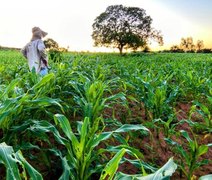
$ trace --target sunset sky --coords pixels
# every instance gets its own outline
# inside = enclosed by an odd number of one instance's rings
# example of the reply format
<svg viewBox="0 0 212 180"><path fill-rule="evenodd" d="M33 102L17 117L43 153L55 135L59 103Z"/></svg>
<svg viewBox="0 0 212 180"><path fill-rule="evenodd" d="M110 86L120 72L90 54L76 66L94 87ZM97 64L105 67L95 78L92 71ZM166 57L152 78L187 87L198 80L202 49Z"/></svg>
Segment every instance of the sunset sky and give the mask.
<svg viewBox="0 0 212 180"><path fill-rule="evenodd" d="M107 7L111 5L123 4L125 6L133 6L145 9L147 14L151 16L153 20L152 26L158 30L161 30L164 38L164 46L160 47L155 43L151 44L152 49L158 50L168 48L172 45L179 44L182 37L193 37L195 44L197 40L203 40L206 48L212 48L212 13L211 9L212 5L212 0L76 0L38 0L34 1L28 0L9 0L1 2L0 11L0 46L16 47L21 48L30 40L32 27L37 26L48 32L47 38L51 38L58 42L60 46L65 47L69 46L69 50L88 51L101 51L105 49L97 49L93 47L93 41L91 37L93 20L101 13L104 12Z"/></svg>

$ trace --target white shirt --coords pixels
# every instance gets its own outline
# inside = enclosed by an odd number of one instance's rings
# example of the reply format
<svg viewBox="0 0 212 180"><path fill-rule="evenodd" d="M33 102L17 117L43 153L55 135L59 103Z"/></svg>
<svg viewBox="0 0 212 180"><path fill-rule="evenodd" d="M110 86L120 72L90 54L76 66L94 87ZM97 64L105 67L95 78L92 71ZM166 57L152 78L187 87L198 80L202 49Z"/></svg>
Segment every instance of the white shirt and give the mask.
<svg viewBox="0 0 212 180"><path fill-rule="evenodd" d="M30 71L33 69L34 66L36 73L39 73L41 69L41 68L45 67L45 65L41 59L46 60L47 64L48 63L48 59L47 54L45 48L45 46L42 40L40 39L35 39L28 43L23 47L21 51L23 55L27 58Z"/></svg>

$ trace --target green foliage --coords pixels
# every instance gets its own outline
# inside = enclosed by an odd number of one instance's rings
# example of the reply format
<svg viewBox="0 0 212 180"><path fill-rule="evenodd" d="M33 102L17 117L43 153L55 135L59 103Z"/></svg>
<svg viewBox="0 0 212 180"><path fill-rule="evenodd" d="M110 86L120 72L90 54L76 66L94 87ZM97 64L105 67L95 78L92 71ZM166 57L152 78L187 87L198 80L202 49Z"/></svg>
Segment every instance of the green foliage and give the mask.
<svg viewBox="0 0 212 180"><path fill-rule="evenodd" d="M156 128L160 128L162 126L165 137L169 138L172 134L176 133L175 130L176 126L180 123L176 123L172 122L175 121L175 117L174 119L173 116L169 116L169 119L166 121L165 121L161 119L154 119L153 121L154 125ZM159 136L158 133L157 136Z"/></svg>
<svg viewBox="0 0 212 180"><path fill-rule="evenodd" d="M148 135L147 129L139 123L151 123L150 131L155 128L164 132L166 136L171 138L176 128L182 122L176 123L180 110L178 105L193 103L190 114L189 126L193 127L204 124L204 132L210 133L211 106L211 70L212 60L210 54L155 54L135 53L122 56L115 54L63 53L60 62L50 62L52 68L49 74L43 77L38 76L33 72L28 72L27 63L17 51L0 51L0 142L5 142L13 147L15 152L20 150L26 158L42 175L44 179L51 173L51 177L63 179L75 179L84 176L89 179L98 179L102 175L112 179L121 174L116 172L117 166L124 163L130 163L141 171L129 179L139 177L156 172L157 162L152 158L153 167L147 162L142 161L145 156L134 147L133 141ZM197 140L193 140L198 146L194 145L196 150L206 152L207 148ZM189 147L182 146L187 156L191 159L191 155L196 153L189 149L191 143L187 143ZM186 167L190 166L185 157L173 148L174 156L180 155ZM145 144L141 149L153 148ZM178 161L179 167L183 165ZM18 167L22 167L18 161ZM199 169L199 165L193 169ZM179 136L182 139L186 136ZM25 171L28 177L27 168ZM52 122L56 121L57 125Z"/></svg>
<svg viewBox="0 0 212 180"><path fill-rule="evenodd" d="M195 46L193 42L193 38L192 37L188 37L186 38L182 38L181 40L181 44L180 45L185 52L194 52L195 50Z"/></svg>
<svg viewBox="0 0 212 180"><path fill-rule="evenodd" d="M49 54L49 58L54 62L61 62L62 60L62 52L60 50L56 49L50 49L48 53Z"/></svg>
<svg viewBox="0 0 212 180"><path fill-rule="evenodd" d="M69 176L73 179L81 180L81 179L85 180L90 178L93 174L102 171L100 179L104 179L108 175L112 178L116 171L121 158L124 154L126 150L133 155L138 158L142 156L140 152L135 150L127 145L123 146L126 148L122 148L122 146L118 147L118 149L121 148L111 160L107 164L107 160L106 163L103 155L105 152L112 153L114 150L100 148L102 149L96 149L99 144L104 141L110 138L115 134L119 133L128 132L134 130L149 131L144 126L140 125L124 125L113 131L104 132L104 126L101 130L99 124L100 118L96 119L92 125L88 117L85 117L84 121L78 124L77 128L78 132L74 133L67 118L64 116L57 113L54 117L55 123L59 125L70 142L66 143L65 144L68 153L65 157L64 161L66 161L63 168L65 168L61 177L62 178ZM105 162L107 165L105 167Z"/></svg>
<svg viewBox="0 0 212 180"><path fill-rule="evenodd" d="M145 47L147 44L149 38L152 38L158 40L158 42L162 44L162 37L159 32L155 30L151 27L152 21L151 17L146 15L145 10L137 7L126 7L122 5L114 5L107 7L106 11L100 14L95 20L93 24L93 30L92 37L94 40L96 46L104 46L109 47L111 46L119 49L119 50L122 55L123 48L128 49L136 50L140 47Z"/></svg>
<svg viewBox="0 0 212 180"><path fill-rule="evenodd" d="M102 180L106 179L106 176L109 180L113 179L114 176L118 168L119 163L122 157L125 153L126 150L124 148L122 149L117 153L116 154L109 162L105 167L102 172L100 178L100 180Z"/></svg>
<svg viewBox="0 0 212 180"><path fill-rule="evenodd" d="M115 180L150 180L161 179L162 180L166 179L170 179L170 178L177 168L177 165L174 163L173 158L170 158L167 163L155 172L151 174L145 176L141 175L130 175L124 174L120 172L115 176Z"/></svg>
<svg viewBox="0 0 212 180"><path fill-rule="evenodd" d="M210 175L205 175L199 178L199 180L210 180L212 178L212 174L208 174Z"/></svg>
<svg viewBox="0 0 212 180"><path fill-rule="evenodd" d="M48 85L54 77L54 75L52 74L48 74L43 78L39 79L36 83L26 91L25 93L23 89L19 87L21 83L21 79L16 79L11 82L6 88L2 86L0 91L5 92L0 95L0 100L1 104L0 109L0 128L4 130L5 132L10 129L11 124L16 125L22 121L26 120L28 118L33 118L36 114L37 118L41 117L48 112L47 109L48 107L53 106L59 107L62 111L62 107L59 103L58 100L50 98L45 96L46 93L49 92Z"/></svg>
<svg viewBox="0 0 212 180"><path fill-rule="evenodd" d="M200 130L202 131L211 133L212 131L212 120L210 108L207 108L210 107L212 106L212 104L211 97L207 97L207 101L209 105L208 107L207 106L203 104L198 102L194 102L194 104L191 108L189 117L190 121L192 119L192 115L194 115L194 113L198 113L201 117L198 118L202 118L204 122L203 123L199 122L199 123L194 125L197 131L198 127L200 132Z"/></svg>
<svg viewBox="0 0 212 180"><path fill-rule="evenodd" d="M7 145L6 143L1 143L0 146L0 163L5 165L6 169L6 180L14 179L19 180L21 180L23 176L24 179L28 179L29 176L30 178L31 179L37 180L41 180L43 179L40 173L31 166L22 155L21 151L19 151L15 153L12 147ZM18 163L21 167L21 171L19 170Z"/></svg>
<svg viewBox="0 0 212 180"><path fill-rule="evenodd" d="M62 52L64 52L68 50L64 48L60 48L58 43L54 40L50 38L49 38L45 40L44 41L45 46L48 51L49 57L53 62L61 62L63 58L62 57Z"/></svg>
<svg viewBox="0 0 212 180"><path fill-rule="evenodd" d="M45 40L44 41L45 47L48 49L59 49L59 44L54 40L50 38L49 38Z"/></svg>
<svg viewBox="0 0 212 180"><path fill-rule="evenodd" d="M114 83L115 83L120 79L114 79L105 81L101 80L98 76L98 78L93 77L93 79L88 79L90 78L85 76L81 74L79 76L79 81L69 81L70 85L74 88L75 92L73 95L74 100L78 106L76 109L78 109L82 111L83 117L89 117L92 123L93 122L94 122L96 118L99 118L102 114L103 110L112 106L112 104L119 103L124 105L126 101L126 97L125 97L124 93L119 93L111 95L106 96L108 97L104 97L105 92L106 93L112 93L109 91L111 91L109 87ZM104 77L103 73L99 76Z"/></svg>
<svg viewBox="0 0 212 180"><path fill-rule="evenodd" d="M203 159L204 160L200 160L200 156L201 156L206 153L207 153L209 145L210 146L211 146L210 144L206 145L199 145L195 136L191 130L193 136L193 140L192 140L187 132L183 130L180 131L180 132L183 138L185 138L188 144L187 149L188 147L188 152L186 149L183 145L173 141L174 140L168 139L165 140L169 143L169 144L173 146L175 152L179 154L180 158L180 160L177 160L179 168L180 168L187 178L189 180L191 179L194 171L201 166L208 163L210 161Z"/></svg>

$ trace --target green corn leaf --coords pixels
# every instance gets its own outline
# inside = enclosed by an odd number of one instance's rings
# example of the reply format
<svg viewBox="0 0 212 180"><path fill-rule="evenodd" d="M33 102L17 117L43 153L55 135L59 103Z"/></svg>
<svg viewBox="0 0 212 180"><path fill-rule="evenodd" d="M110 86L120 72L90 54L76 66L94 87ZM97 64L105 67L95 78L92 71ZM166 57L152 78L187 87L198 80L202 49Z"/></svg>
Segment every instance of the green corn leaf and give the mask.
<svg viewBox="0 0 212 180"><path fill-rule="evenodd" d="M88 133L89 119L90 118L86 117L83 122L80 135L80 145L81 151L82 153L85 145L85 143L88 143L85 141L89 138L87 137Z"/></svg>
<svg viewBox="0 0 212 180"><path fill-rule="evenodd" d="M186 152L181 145L169 138L164 138L165 141L170 145L174 146L174 147L178 153L180 153L185 159L188 164L189 162L189 158Z"/></svg>
<svg viewBox="0 0 212 180"><path fill-rule="evenodd" d="M18 160L20 160L23 164L23 165L26 169L30 177L34 180L41 180L43 179L41 174L30 165L23 156L21 152L22 151L18 151L17 153L16 151L16 156Z"/></svg>
<svg viewBox="0 0 212 180"><path fill-rule="evenodd" d="M79 143L75 135L74 135L69 122L67 118L63 115L59 114L56 114L55 116L54 114L54 118L55 122L58 122L56 123L57 125L59 121L59 124L63 131L69 139L70 140L74 142L75 143L77 144L75 145L79 145Z"/></svg>
<svg viewBox="0 0 212 180"><path fill-rule="evenodd" d="M164 138L164 139L169 145L176 146L180 146L178 143L169 138Z"/></svg>
<svg viewBox="0 0 212 180"><path fill-rule="evenodd" d="M93 139L92 139L90 143L89 141L89 146L94 148L95 147L102 141L105 140L109 139L113 134L117 133L128 132L133 130L138 131L136 130L141 130L150 131L147 128L141 125L136 125L124 124L126 125L122 125L121 127L114 131L108 132L104 132L98 135ZM115 135L115 137L119 137L117 136ZM123 139L122 140L123 142Z"/></svg>
<svg viewBox="0 0 212 180"><path fill-rule="evenodd" d="M2 98L3 97L7 94L8 95L13 89L14 91L15 86L20 82L20 79L18 78L16 79L14 79L7 87L1 95L0 93L0 101ZM7 97L8 99L8 96Z"/></svg>
<svg viewBox="0 0 212 180"><path fill-rule="evenodd" d="M128 175L120 172L115 176L114 180L127 180L125 179L130 180L156 180L169 179L170 175L171 177L172 175L175 171L177 169L177 165L174 163L173 158L170 158L166 164L159 169L154 173L150 174L146 176L140 175L141 174L135 175Z"/></svg>
<svg viewBox="0 0 212 180"><path fill-rule="evenodd" d="M120 100L126 101L126 98L124 93L120 93L113 95L108 97L108 98L105 99L105 103L107 101L113 101L117 99L122 99Z"/></svg>
<svg viewBox="0 0 212 180"><path fill-rule="evenodd" d="M109 152L113 152L117 153L119 151L124 148L128 154L129 154L136 157L136 158L141 159L139 158L144 158L143 154L137 149L129 146L130 145L120 145L118 146L111 146L107 147L107 150L109 150Z"/></svg>
<svg viewBox="0 0 212 180"><path fill-rule="evenodd" d="M125 125L123 125L119 128L112 132L120 133L124 132L135 131L140 130L149 131L145 126L139 125L123 124Z"/></svg>
<svg viewBox="0 0 212 180"><path fill-rule="evenodd" d="M132 164L136 167L140 169L143 168L146 170L153 172L156 172L157 170L158 169L154 167L149 164L144 162L139 159L133 159L123 158L123 162L128 162Z"/></svg>
<svg viewBox="0 0 212 180"><path fill-rule="evenodd" d="M90 143L89 141L89 147L92 147L93 148L97 146L101 141L106 140L110 138L112 134L112 132L104 132L98 135L93 139L92 139Z"/></svg>
<svg viewBox="0 0 212 180"><path fill-rule="evenodd" d="M21 109L21 107L20 98L10 98L12 99L8 99L3 102L0 108L0 127L3 128L8 128L10 126L11 122L11 116L15 114L18 114Z"/></svg>
<svg viewBox="0 0 212 180"><path fill-rule="evenodd" d="M58 179L61 180L68 180L70 176L71 172L70 174L70 166L68 164L66 157L62 158L62 160L63 172L60 178ZM76 179L72 174L72 179L75 180Z"/></svg>
<svg viewBox="0 0 212 180"><path fill-rule="evenodd" d="M67 143L67 140L61 136L57 129L52 124L47 121L42 121L32 120L31 123L30 128L29 126L30 131L34 132L37 135L39 135L39 131L41 135L44 133L49 132L53 133L54 136L58 143L63 144L63 145ZM45 136L44 139L45 141Z"/></svg>
<svg viewBox="0 0 212 180"><path fill-rule="evenodd" d="M197 157L198 157L206 153L207 153L208 150L208 146L206 145L202 145L198 147L197 152Z"/></svg>
<svg viewBox="0 0 212 180"><path fill-rule="evenodd" d="M119 142L124 145L128 145L128 144L127 140L120 134L116 133L112 135L114 136L113 137Z"/></svg>
<svg viewBox="0 0 212 180"><path fill-rule="evenodd" d="M64 115L60 114L56 114L55 116L54 114L54 119L57 125L59 123L60 126L63 131L70 141L71 141L73 149L74 149L77 157L78 157L82 156L80 155L81 153L79 147L80 144L77 138L74 134L71 128L70 124L68 120Z"/></svg>
<svg viewBox="0 0 212 180"><path fill-rule="evenodd" d="M54 99L47 97L41 97L43 98L39 98L32 100L28 100L25 102L27 105L29 109L31 109L39 107L48 107L54 105L60 107L61 111L64 112L63 108L59 102L61 100L55 99Z"/></svg>
<svg viewBox="0 0 212 180"><path fill-rule="evenodd" d="M0 146L0 158L3 162L7 170L6 171L6 180L16 179L17 180L21 180L20 173L19 175L19 170L17 164L18 160L13 157L15 153L14 152L12 147L7 145L5 144L7 143L1 143Z"/></svg>
<svg viewBox="0 0 212 180"><path fill-rule="evenodd" d="M198 179L201 180L211 180L212 178L212 174L209 174L207 175L202 176Z"/></svg>
<svg viewBox="0 0 212 180"><path fill-rule="evenodd" d="M43 98L39 98L32 100L27 101L31 103L35 106L40 106L45 107L51 105L56 105L60 107L62 110L62 107L58 101L60 101L58 99L54 99L47 97L41 97Z"/></svg>
<svg viewBox="0 0 212 180"><path fill-rule="evenodd" d="M54 78L56 76L52 73L50 73L48 74L41 79L38 83L34 85L31 89L35 89L33 90L38 89L39 89L47 84L50 80Z"/></svg>
<svg viewBox="0 0 212 180"><path fill-rule="evenodd" d="M195 141L194 141L189 137L188 132L187 132L183 130L180 131L184 138L186 138L187 142L188 141L191 148L194 153L196 147L195 146Z"/></svg>
<svg viewBox="0 0 212 180"><path fill-rule="evenodd" d="M119 163L123 155L124 155L126 151L124 148L122 149L117 153L116 154L107 164L106 166L103 170L100 177L100 180L105 180L107 176L108 178L108 180L114 179L113 178L118 168Z"/></svg>
<svg viewBox="0 0 212 180"><path fill-rule="evenodd" d="M41 180L43 179L41 174L30 165L23 156L21 152L22 151L19 151L15 153L12 147L7 145L6 143L1 143L0 146L0 157L1 163L3 162L7 170L6 171L6 179L9 180L13 179L18 180L20 179L21 180L21 176L22 176L26 179L27 179L26 170L31 179L36 180ZM20 164L22 166L23 170L23 171L21 174L19 171L18 165L16 164Z"/></svg>
<svg viewBox="0 0 212 180"><path fill-rule="evenodd" d="M210 143L206 145L209 147L212 147L212 143Z"/></svg>

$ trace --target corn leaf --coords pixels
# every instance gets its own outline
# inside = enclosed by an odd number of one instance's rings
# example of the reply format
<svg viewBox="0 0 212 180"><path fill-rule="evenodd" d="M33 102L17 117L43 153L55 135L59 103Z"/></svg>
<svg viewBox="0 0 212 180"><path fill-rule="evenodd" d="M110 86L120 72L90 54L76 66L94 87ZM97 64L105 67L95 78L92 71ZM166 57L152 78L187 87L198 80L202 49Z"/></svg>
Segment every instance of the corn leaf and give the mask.
<svg viewBox="0 0 212 180"><path fill-rule="evenodd" d="M124 148L122 149L117 153L116 154L107 164L105 168L103 170L100 177L100 180L105 180L107 176L109 180L113 179L114 176L118 168L119 163L123 155L124 155L126 151Z"/></svg>
<svg viewBox="0 0 212 180"><path fill-rule="evenodd" d="M133 125L129 124L125 124L123 125L119 128L112 132L114 132L119 133L133 131L134 130L135 131L140 130L149 131L147 128L141 125Z"/></svg>
<svg viewBox="0 0 212 180"><path fill-rule="evenodd" d="M16 179L17 180L21 180L21 177L19 172L18 167L16 163L19 161L13 157L14 155L14 151L12 147L7 145L5 144L7 143L1 143L0 146L0 158L3 162L7 170L6 171L6 180Z"/></svg>
<svg viewBox="0 0 212 180"><path fill-rule="evenodd" d="M77 138L74 134L71 127L69 122L67 118L63 115L59 114L55 114L57 115L54 115L54 119L57 125L59 123L60 126L65 134L71 142L72 144L72 146L77 157L80 157L80 151L79 146L80 144Z"/></svg>
<svg viewBox="0 0 212 180"><path fill-rule="evenodd" d="M26 179L27 179L26 170L31 179L36 180L41 180L43 179L41 174L30 165L23 156L21 152L22 151L19 151L15 153L12 147L7 145L6 143L1 143L0 146L0 162L4 164L7 170L6 171L6 179L9 180L13 179L17 180L21 180L21 176L22 176ZM23 169L22 168L22 173L19 172L19 169L17 163L21 165Z"/></svg>
<svg viewBox="0 0 212 180"><path fill-rule="evenodd" d="M173 158L170 158L166 164L155 172L155 173L150 174L146 176L142 176L141 174L133 175L128 175L120 172L115 176L114 180L160 180L169 179L170 175L171 177L172 175L175 171L177 169L177 165L174 163Z"/></svg>
<svg viewBox="0 0 212 180"><path fill-rule="evenodd" d="M16 155L17 159L21 161L23 165L26 169L30 177L34 180L41 180L43 179L41 174L30 165L23 156L21 152L22 151L18 151L17 153L16 151Z"/></svg>
<svg viewBox="0 0 212 180"><path fill-rule="evenodd" d="M211 180L212 178L212 174L209 174L207 175L202 176L198 179L201 180Z"/></svg>

